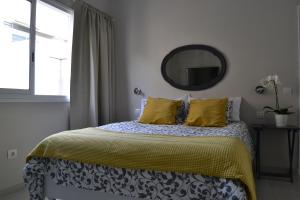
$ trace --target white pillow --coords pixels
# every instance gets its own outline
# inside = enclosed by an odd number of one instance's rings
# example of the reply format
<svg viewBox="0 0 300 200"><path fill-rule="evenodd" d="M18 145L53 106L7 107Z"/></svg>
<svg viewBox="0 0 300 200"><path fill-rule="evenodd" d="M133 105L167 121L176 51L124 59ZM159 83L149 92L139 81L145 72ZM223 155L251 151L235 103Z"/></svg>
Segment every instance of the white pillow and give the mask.
<svg viewBox="0 0 300 200"><path fill-rule="evenodd" d="M227 109L228 115L228 121L232 122L236 122L240 121L240 107L242 99L241 97L229 97L228 100L228 105Z"/></svg>
<svg viewBox="0 0 300 200"><path fill-rule="evenodd" d="M186 95L176 98L168 98L170 99L177 100L181 100L183 103L181 109L180 109L176 118L177 118L177 122L181 123L182 122L185 120L187 114L188 106L188 95ZM138 119L139 120L143 113L145 106L147 102L147 98L143 98L142 100L141 98L140 113ZM164 98L163 96L162 98Z"/></svg>
<svg viewBox="0 0 300 200"><path fill-rule="evenodd" d="M227 118L228 122L236 122L240 121L240 106L242 98L240 97L228 97L228 103L226 113L227 111ZM189 95L188 100L189 103L192 100L197 99L197 98L191 97ZM200 99L208 99L206 98L199 98Z"/></svg>
<svg viewBox="0 0 300 200"><path fill-rule="evenodd" d="M140 113L138 119L140 119L140 118L143 113L145 106L147 102L147 98L142 98L141 101L140 109Z"/></svg>

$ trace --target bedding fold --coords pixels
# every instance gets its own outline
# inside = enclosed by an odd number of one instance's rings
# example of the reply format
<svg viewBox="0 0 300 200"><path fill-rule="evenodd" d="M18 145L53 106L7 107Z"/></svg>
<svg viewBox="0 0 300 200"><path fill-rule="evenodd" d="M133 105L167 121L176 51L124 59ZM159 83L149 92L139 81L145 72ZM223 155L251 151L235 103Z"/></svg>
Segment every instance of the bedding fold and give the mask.
<svg viewBox="0 0 300 200"><path fill-rule="evenodd" d="M28 161L34 157L61 159L91 164L105 165L112 167L135 169L140 169L161 171L191 173L224 178L237 179L244 183L248 190L249 195L249 199L255 200L256 198L251 159L250 153L243 142L239 138L218 136L214 137L184 136L158 135L127 134L123 133L113 132L97 128L86 128L77 130L67 131L52 135L40 142L25 159Z"/></svg>

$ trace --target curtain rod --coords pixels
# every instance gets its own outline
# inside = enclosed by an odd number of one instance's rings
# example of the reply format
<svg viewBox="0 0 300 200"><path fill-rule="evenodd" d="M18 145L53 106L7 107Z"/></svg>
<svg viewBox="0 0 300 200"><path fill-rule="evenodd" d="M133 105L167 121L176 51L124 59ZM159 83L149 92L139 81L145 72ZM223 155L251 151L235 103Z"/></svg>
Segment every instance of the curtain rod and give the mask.
<svg viewBox="0 0 300 200"><path fill-rule="evenodd" d="M95 10L108 18L113 22L115 22L115 20L110 14L106 14L108 13L102 11L90 4L85 1L81 0L41 0L41 1L49 4L58 8L66 11L69 12L72 10L73 10L77 3L81 3L80 2L84 4L88 7Z"/></svg>
<svg viewBox="0 0 300 200"><path fill-rule="evenodd" d="M86 5L88 7L92 9L94 9L98 12L99 12L109 18L113 21L114 21L114 18L110 15L105 12L102 11L90 4L83 0L70 0L73 1L73 9L74 7L77 3L82 3Z"/></svg>
<svg viewBox="0 0 300 200"><path fill-rule="evenodd" d="M97 9L96 10L104 15L105 15L110 18L111 18L112 21L115 21L115 19L110 15L105 12L102 11L90 4L83 0L55 0L58 2L64 5L69 7L70 8L74 8L76 4L81 2L88 6L89 7L93 9Z"/></svg>

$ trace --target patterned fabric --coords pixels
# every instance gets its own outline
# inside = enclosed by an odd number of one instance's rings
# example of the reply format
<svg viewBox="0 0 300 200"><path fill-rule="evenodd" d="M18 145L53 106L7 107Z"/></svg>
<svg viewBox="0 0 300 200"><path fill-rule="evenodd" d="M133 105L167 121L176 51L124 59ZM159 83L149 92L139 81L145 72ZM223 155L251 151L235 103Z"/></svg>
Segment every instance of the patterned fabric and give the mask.
<svg viewBox="0 0 300 200"><path fill-rule="evenodd" d="M58 160L43 158L34 158L25 165L24 176L25 183L30 193L30 200L44 200L44 176L49 176L55 184L63 186L75 187L80 189L112 193L117 195L143 199L179 200L195 200L199 199L210 200L247 200L247 195L243 187L239 181L192 174L177 173L169 172L162 172L142 170L133 170L92 165L62 160Z"/></svg>
<svg viewBox="0 0 300 200"><path fill-rule="evenodd" d="M142 170L134 170L97 165L93 165L69 161L44 158L32 158L26 165L24 169L24 181L29 191L31 200L40 200L44 199L44 177L49 176L54 183L58 185L75 187L81 189L105 192L128 197L144 199L189 200L194 200L199 199L210 200L214 199L243 200L247 199L247 195L245 190L240 181L199 175L179 173ZM136 134L169 134L174 135L225 136L239 137L246 144L251 152L251 141L245 122L233 123L226 127L222 128L211 128L189 127L181 125L150 125L140 124L134 121L110 124L99 127L103 129Z"/></svg>
<svg viewBox="0 0 300 200"><path fill-rule="evenodd" d="M239 122L240 120L240 106L242 99L241 97L229 97L228 100L227 113L228 111L228 121L231 122Z"/></svg>
<svg viewBox="0 0 300 200"><path fill-rule="evenodd" d="M233 101L228 100L228 103L226 108L227 120L228 123L232 123L233 121L232 117L233 109Z"/></svg>

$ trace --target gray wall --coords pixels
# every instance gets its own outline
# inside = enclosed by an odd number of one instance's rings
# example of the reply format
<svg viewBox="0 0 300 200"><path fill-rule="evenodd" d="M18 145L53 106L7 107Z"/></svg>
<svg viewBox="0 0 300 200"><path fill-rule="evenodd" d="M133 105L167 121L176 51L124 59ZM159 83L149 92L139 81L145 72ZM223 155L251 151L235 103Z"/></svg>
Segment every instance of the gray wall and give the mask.
<svg viewBox="0 0 300 200"><path fill-rule="evenodd" d="M257 95L254 90L261 78L271 74L279 74L284 87L291 87L293 91L293 96L280 96L280 104L285 105L293 105L293 110L298 112L298 74L297 51L297 0L254 0L250 1L242 0L153 0L119 0L115 8L115 14L117 26L117 54L118 72L117 93L118 97L117 112L119 121L134 119L134 110L139 107L139 97L133 95L133 87L140 87L148 95L156 97L175 97L188 93L195 97L209 97L242 96L243 100L241 111L242 119L248 123L259 122L256 118L256 111L267 105L274 105L274 96L268 92L262 96ZM175 48L187 44L208 44L218 49L224 53L228 62L228 70L224 79L214 87L206 90L194 92L184 91L174 88L164 81L160 72L160 65L165 55ZM287 156L286 137L281 133L274 134L270 133L263 136L263 165L268 166L278 165L282 167L286 166ZM297 123L298 113L291 115L290 123ZM272 114L268 114L266 121L273 122Z"/></svg>

